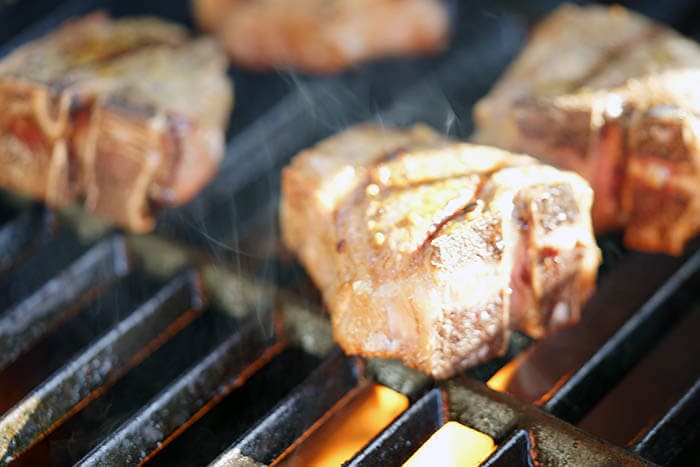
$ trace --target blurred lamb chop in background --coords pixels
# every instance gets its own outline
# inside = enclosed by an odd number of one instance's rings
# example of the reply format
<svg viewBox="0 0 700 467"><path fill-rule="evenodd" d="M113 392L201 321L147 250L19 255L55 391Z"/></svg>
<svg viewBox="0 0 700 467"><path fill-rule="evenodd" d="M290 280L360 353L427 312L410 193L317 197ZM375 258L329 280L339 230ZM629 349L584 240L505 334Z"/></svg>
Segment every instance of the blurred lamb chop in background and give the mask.
<svg viewBox="0 0 700 467"><path fill-rule="evenodd" d="M623 228L626 247L647 251L680 254L686 242L700 231L700 102L700 45L665 27L620 7L564 5L536 27L524 50L488 95L477 104L474 114L477 126L476 141L532 154L560 167L576 171L590 181L595 193L593 217L597 232Z"/></svg>
<svg viewBox="0 0 700 467"><path fill-rule="evenodd" d="M449 21L446 6L442 0L271 0L260 1L239 0L194 0L193 7L197 23L205 30L215 32L223 42L233 62L241 66L258 70L290 68L313 73L332 73L339 72L363 61L389 56L431 53L442 50L447 44L449 32Z"/></svg>
<svg viewBox="0 0 700 467"><path fill-rule="evenodd" d="M206 38L191 40L183 27L153 18L133 18L112 20L102 13L68 21L57 30L16 50L0 62L0 178L0 186L41 200L58 207L70 202L84 200L88 209L138 233L152 229L158 208L180 204L192 198L216 173L224 149L224 130L232 105L232 87L226 75L226 56L213 40Z"/></svg>

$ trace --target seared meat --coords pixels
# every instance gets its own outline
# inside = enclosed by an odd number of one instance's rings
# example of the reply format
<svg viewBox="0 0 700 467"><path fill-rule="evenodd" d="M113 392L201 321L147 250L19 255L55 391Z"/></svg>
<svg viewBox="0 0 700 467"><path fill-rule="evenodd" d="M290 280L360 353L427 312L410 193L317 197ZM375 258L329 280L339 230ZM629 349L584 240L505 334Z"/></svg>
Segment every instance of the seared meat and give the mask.
<svg viewBox="0 0 700 467"><path fill-rule="evenodd" d="M330 73L341 71L359 62L385 56L433 52L441 49L446 43L449 29L447 14L442 0L194 0L195 17L202 28L216 32L223 41L233 62L255 69L266 69L290 67L309 72Z"/></svg>
<svg viewBox="0 0 700 467"><path fill-rule="evenodd" d="M597 231L623 228L625 244L634 249L680 254L687 240L700 231L700 201L695 188L700 181L700 45L621 7L581 6L568 5L558 9L536 28L525 49L489 94L476 106L475 117L478 128L476 141L536 155L557 166L578 172L590 182L596 194L592 218Z"/></svg>
<svg viewBox="0 0 700 467"><path fill-rule="evenodd" d="M449 141L421 125L402 131L366 125L353 128L299 154L283 172L281 215L282 238L289 249L296 253L321 291L331 314L335 338L347 353L403 359L407 364L439 378L447 377L464 368L505 352L512 326L538 336L575 321L594 284L599 258L590 223L591 189L581 177L540 164L533 158L487 147Z"/></svg>
<svg viewBox="0 0 700 467"><path fill-rule="evenodd" d="M137 18L112 21L103 14L94 14L65 24L56 31L19 49L0 62L0 163L6 169L0 172L0 185L46 201L49 205L58 206L84 198L89 209L135 231L152 229L156 208L182 203L193 197L215 173L223 153L223 132L232 102L231 86L225 75L226 57L211 39L190 40L184 28L155 19Z"/></svg>

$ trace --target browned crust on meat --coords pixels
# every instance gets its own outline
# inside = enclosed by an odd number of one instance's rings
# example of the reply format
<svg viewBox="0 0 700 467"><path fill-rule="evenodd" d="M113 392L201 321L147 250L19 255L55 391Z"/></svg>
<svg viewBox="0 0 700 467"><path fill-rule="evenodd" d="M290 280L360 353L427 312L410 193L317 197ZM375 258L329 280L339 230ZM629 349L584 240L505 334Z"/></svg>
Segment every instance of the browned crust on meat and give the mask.
<svg viewBox="0 0 700 467"><path fill-rule="evenodd" d="M440 379L504 352L512 324L539 336L577 320L581 305L593 289L599 255L590 228L591 191L580 177L537 164L534 159L491 148L448 142L421 126L405 132L363 125L334 136L297 156L283 172L280 220L284 242L299 258L320 290L330 311L336 340L346 352L366 356L393 357ZM512 270L529 269L532 278L521 291L522 304L511 302Z"/></svg>
<svg viewBox="0 0 700 467"><path fill-rule="evenodd" d="M593 216L597 232L624 228L625 245L636 249L680 255L685 243L699 232L698 207L692 187L699 182L700 152L700 94L696 85L700 77L700 46L674 32L622 8L563 6L537 26L524 51L493 89L477 106L475 116L479 129L476 137L480 141L534 154L550 163L577 172L589 180L596 194ZM661 211L672 211L679 216L669 224ZM649 205L662 210L656 215L650 215ZM684 209L678 209L679 199L686 199Z"/></svg>
<svg viewBox="0 0 700 467"><path fill-rule="evenodd" d="M0 134L5 135L5 144L0 145L0 162L10 168L0 175L0 185L42 199L54 207L85 199L90 210L134 231L141 232L152 229L158 208L181 204L192 198L213 176L223 153L223 132L232 102L231 86L225 75L226 60L222 50L210 39L191 40L182 27L152 18L130 18L113 21L100 13L69 21L53 32L20 48L0 62L0 101L4 108L0 120Z"/></svg>

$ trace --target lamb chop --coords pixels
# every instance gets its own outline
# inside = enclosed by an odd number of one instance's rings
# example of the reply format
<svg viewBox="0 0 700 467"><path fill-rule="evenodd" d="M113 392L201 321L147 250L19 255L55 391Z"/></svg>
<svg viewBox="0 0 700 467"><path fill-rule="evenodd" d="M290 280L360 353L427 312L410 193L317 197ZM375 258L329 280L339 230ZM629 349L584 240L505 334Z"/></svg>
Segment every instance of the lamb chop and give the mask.
<svg viewBox="0 0 700 467"><path fill-rule="evenodd" d="M232 102L231 86L225 74L226 56L211 39L191 40L184 28L153 18L132 18L112 21L105 14L94 14L67 23L52 33L20 48L0 62L0 139L0 163L6 168L0 174L0 186L41 199L54 207L84 199L88 209L134 231L147 231L153 227L157 208L180 204L192 198L213 175L223 154L223 132Z"/></svg>
<svg viewBox="0 0 700 467"><path fill-rule="evenodd" d="M439 379L505 352L512 327L538 337L577 321L582 304L592 291L600 258L591 229L590 210L593 191L580 176L544 165L530 157L483 146L452 142L423 126L399 131L364 124L347 130L299 154L283 171L280 216L284 244L297 255L321 291L331 315L335 338L347 353L403 359L405 363Z"/></svg>
<svg viewBox="0 0 700 467"><path fill-rule="evenodd" d="M590 182L596 194L593 218L597 232L624 228L624 242L629 248L680 255L686 242L700 231L700 201L695 188L700 181L700 46L675 32L621 7L579 6L566 5L558 9L535 29L526 47L486 98L479 102L474 114L478 129L475 141L536 155L547 162L579 173Z"/></svg>
<svg viewBox="0 0 700 467"><path fill-rule="evenodd" d="M386 56L434 52L443 48L447 41L449 27L446 9L441 0L195 0L193 4L196 20L203 29L216 32L224 43L233 62L249 68L258 69L293 68L307 72L330 73L341 71L359 62Z"/></svg>

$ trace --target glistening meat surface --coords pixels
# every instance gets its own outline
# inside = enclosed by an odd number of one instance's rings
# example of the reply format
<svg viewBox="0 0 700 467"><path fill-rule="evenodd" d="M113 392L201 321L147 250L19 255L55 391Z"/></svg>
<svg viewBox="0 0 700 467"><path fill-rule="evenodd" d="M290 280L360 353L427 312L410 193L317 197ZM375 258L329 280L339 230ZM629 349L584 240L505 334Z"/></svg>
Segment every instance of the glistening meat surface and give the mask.
<svg viewBox="0 0 700 467"><path fill-rule="evenodd" d="M700 180L700 45L665 27L620 7L578 6L567 5L559 8L536 27L524 50L486 97L476 105L475 118L478 127L476 141L538 156L547 162L579 173L591 183L596 195L593 215L596 231L624 229L624 241L629 248L680 255L686 242L700 231L700 198L696 189Z"/></svg>
<svg viewBox="0 0 700 467"><path fill-rule="evenodd" d="M193 4L196 21L203 29L216 33L221 39L234 63L254 69L271 69L288 68L317 73L332 73L342 71L360 62L387 56L408 55L440 51L446 44L449 31L447 8L442 0L206 0L195 0Z"/></svg>
<svg viewBox="0 0 700 467"><path fill-rule="evenodd" d="M0 186L41 199L54 207L75 201L84 201L88 209L134 231L146 231L152 229L158 208L180 204L192 198L216 172L223 153L225 128L232 102L231 84L226 76L226 57L212 40L205 38L194 40L179 26L151 18L132 18L112 20L101 13L67 22L55 31L20 48L0 62L0 163L5 169L0 172Z"/></svg>
<svg viewBox="0 0 700 467"><path fill-rule="evenodd" d="M592 291L600 258L592 232L590 217L592 190L580 176L541 164L533 158L483 146L452 142L423 126L398 131L365 124L340 133L299 154L283 172L283 197L280 210L283 241L299 258L319 288L331 314L335 338L347 353L396 358L439 379L503 353L513 327L538 337L577 320L583 303Z"/></svg>

